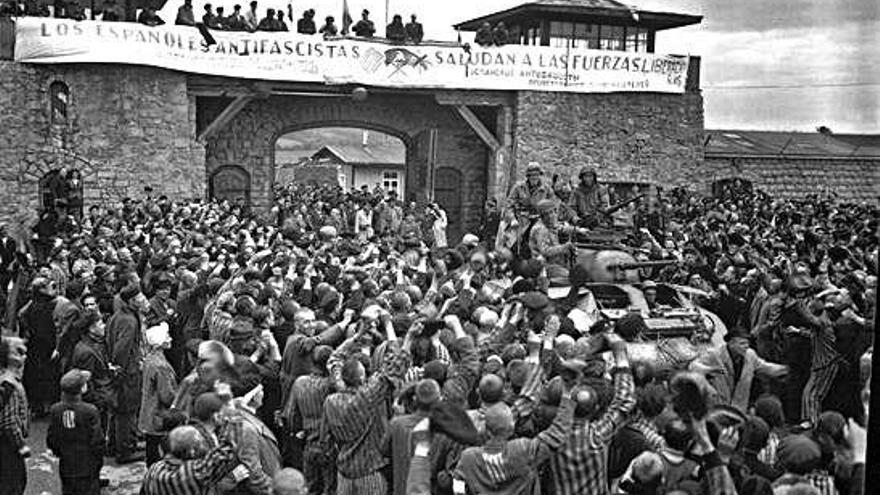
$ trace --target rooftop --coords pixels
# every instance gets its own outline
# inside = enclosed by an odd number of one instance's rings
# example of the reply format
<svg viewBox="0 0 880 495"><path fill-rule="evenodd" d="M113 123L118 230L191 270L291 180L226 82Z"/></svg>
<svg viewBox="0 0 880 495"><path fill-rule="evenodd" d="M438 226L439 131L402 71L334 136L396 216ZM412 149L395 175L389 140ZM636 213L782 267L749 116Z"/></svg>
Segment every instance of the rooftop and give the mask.
<svg viewBox="0 0 880 495"><path fill-rule="evenodd" d="M880 135L867 135L773 131L723 130L706 130L706 142L705 151L706 155L775 155L825 157L880 157Z"/></svg>
<svg viewBox="0 0 880 495"><path fill-rule="evenodd" d="M343 163L355 165L378 164L397 164L401 165L405 164L405 157L401 155L400 150L396 147L377 145L362 146L361 144L336 144L332 145L326 145L312 155L312 160L334 156Z"/></svg>
<svg viewBox="0 0 880 495"><path fill-rule="evenodd" d="M700 23L703 16L672 13L644 11L614 0L534 0L506 10L492 13L453 25L457 29L467 31L476 31L485 21L493 25L498 22L527 17L541 17L548 18L557 17L572 20L589 17L599 23L614 25L637 25L660 30L685 26Z"/></svg>

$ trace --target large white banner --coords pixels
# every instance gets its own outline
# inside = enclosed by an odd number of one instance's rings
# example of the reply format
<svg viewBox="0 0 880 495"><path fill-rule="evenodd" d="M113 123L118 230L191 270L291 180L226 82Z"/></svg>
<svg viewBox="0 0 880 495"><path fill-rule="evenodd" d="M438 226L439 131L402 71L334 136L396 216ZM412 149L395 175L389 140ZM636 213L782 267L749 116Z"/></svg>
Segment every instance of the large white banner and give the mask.
<svg viewBox="0 0 880 495"><path fill-rule="evenodd" d="M266 32L248 33L211 31L218 44L207 47L196 28L180 26L149 27L142 24L69 20L48 18L21 18L16 21L15 61L27 63L119 63L145 65L193 73L251 79L371 85L385 87L479 90L526 90L568 92L647 92L684 93L688 64L688 57L600 50L569 50L556 48L513 45L489 48L427 45L393 45L382 42L347 38L324 40L319 36Z"/></svg>

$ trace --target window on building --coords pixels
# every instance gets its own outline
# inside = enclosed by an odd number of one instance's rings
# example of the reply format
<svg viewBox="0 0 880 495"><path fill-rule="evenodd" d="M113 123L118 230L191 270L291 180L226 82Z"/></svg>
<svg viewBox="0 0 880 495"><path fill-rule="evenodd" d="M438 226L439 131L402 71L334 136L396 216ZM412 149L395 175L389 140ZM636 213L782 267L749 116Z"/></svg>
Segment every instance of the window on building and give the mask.
<svg viewBox="0 0 880 495"><path fill-rule="evenodd" d="M594 49L598 49L599 45L599 25L591 24L577 23L574 28L574 35L572 44L572 48Z"/></svg>
<svg viewBox="0 0 880 495"><path fill-rule="evenodd" d="M557 48L567 48L571 42L573 37L574 24L569 22L558 22L554 21L550 23L550 46Z"/></svg>
<svg viewBox="0 0 880 495"><path fill-rule="evenodd" d="M541 39L541 35L539 26L534 25L527 28L526 32L526 36L524 42L525 45L531 45L536 46L540 45Z"/></svg>
<svg viewBox="0 0 880 495"><path fill-rule="evenodd" d="M56 81L51 84L49 89L50 101L50 119L53 124L57 124L66 123L68 117L69 95L69 91L68 87L64 82Z"/></svg>
<svg viewBox="0 0 880 495"><path fill-rule="evenodd" d="M599 41L599 48L605 50L624 50L624 27L620 26L601 26Z"/></svg>
<svg viewBox="0 0 880 495"><path fill-rule="evenodd" d="M625 50L629 52L647 52L648 48L648 30L635 27L627 27L626 31Z"/></svg>
<svg viewBox="0 0 880 495"><path fill-rule="evenodd" d="M382 188L387 191L399 191L399 181L400 183L399 174L397 171L391 171L387 170L383 171L382 178Z"/></svg>

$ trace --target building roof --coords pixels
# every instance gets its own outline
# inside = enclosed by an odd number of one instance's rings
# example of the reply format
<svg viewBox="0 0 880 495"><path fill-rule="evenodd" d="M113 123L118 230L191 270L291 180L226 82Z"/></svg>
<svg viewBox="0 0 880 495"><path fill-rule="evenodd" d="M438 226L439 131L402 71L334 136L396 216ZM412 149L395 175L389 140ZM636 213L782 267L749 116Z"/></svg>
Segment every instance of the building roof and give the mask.
<svg viewBox="0 0 880 495"><path fill-rule="evenodd" d="M393 147L377 145L373 145L363 146L359 144L335 144L333 145L326 145L312 155L312 159L316 159L330 155L335 156L340 162L355 165L375 164L390 165L405 165L405 157L401 155L400 150Z"/></svg>
<svg viewBox="0 0 880 495"><path fill-rule="evenodd" d="M705 152L707 156L731 155L740 156L793 156L816 157L880 157L880 135L863 135L774 131L724 130L707 130Z"/></svg>
<svg viewBox="0 0 880 495"><path fill-rule="evenodd" d="M485 21L493 25L500 21L508 23L522 19L549 18L557 18L573 21L589 18L595 23L617 25L636 25L659 30L681 27L701 22L702 16L672 13L643 11L614 0L534 0L509 9L489 14L453 25L457 29L467 31L476 31Z"/></svg>

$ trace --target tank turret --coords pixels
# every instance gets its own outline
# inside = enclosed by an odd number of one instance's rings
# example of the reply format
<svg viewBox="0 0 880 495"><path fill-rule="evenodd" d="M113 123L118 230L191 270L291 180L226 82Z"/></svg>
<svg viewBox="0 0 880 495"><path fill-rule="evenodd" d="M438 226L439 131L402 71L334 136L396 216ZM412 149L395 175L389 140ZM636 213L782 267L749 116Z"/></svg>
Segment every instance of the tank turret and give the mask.
<svg viewBox="0 0 880 495"><path fill-rule="evenodd" d="M633 255L621 249L604 249L594 246L579 248L576 261L577 269L583 279L578 282L619 283L640 283L639 269L667 266L678 262L674 260L644 261L637 261Z"/></svg>

